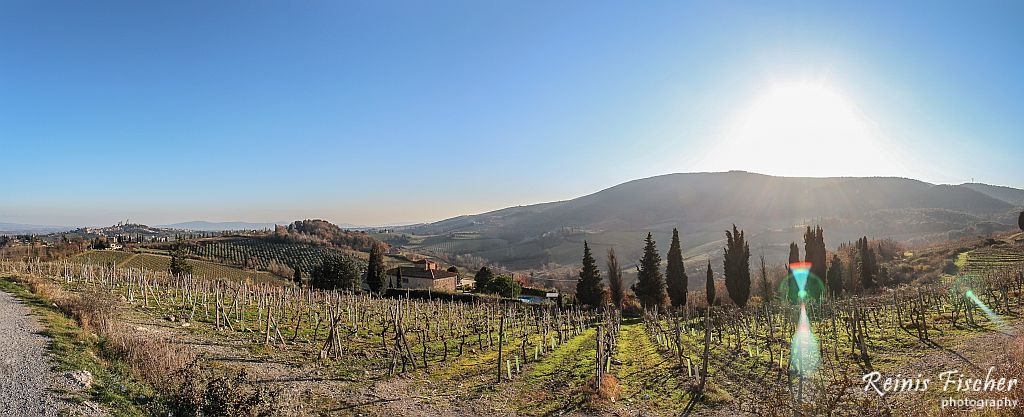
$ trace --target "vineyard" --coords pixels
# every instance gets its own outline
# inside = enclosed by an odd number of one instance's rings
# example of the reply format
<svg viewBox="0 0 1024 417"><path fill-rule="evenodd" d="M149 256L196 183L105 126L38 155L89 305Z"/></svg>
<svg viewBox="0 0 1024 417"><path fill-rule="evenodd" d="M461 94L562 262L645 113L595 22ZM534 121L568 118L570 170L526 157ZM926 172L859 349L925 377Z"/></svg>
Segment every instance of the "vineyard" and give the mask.
<svg viewBox="0 0 1024 417"><path fill-rule="evenodd" d="M188 255L234 265L267 271L274 262L307 272L320 265L325 257L339 255L339 251L323 246L300 244L270 242L264 239L252 238L235 238L231 239L203 240L185 246L185 251ZM352 252L345 255L352 256Z"/></svg>
<svg viewBox="0 0 1024 417"><path fill-rule="evenodd" d="M168 271L170 263L170 256L153 253L136 253L116 251L92 250L70 257L71 261L95 266L108 266L115 265L120 268L136 269L154 272L154 271L163 272ZM269 273L261 271L245 270L211 262L196 260L189 260L197 277L204 277L235 281L253 280L257 282L280 283L279 279L275 278Z"/></svg>
<svg viewBox="0 0 1024 417"><path fill-rule="evenodd" d="M964 254L965 257L963 271L965 273L984 273L990 271L1011 267L1020 267L1024 266L1024 252L1017 247L1002 245L978 248Z"/></svg>
<svg viewBox="0 0 1024 417"><path fill-rule="evenodd" d="M726 407L728 414L787 415L882 415L904 397L881 397L865 392L859 378L868 370L900 373L916 356L942 353L945 345L963 337L981 341L992 332L1011 331L1023 307L1024 278L1019 269L1001 269L965 276L951 283L924 287L906 287L876 295L807 304L806 308L776 302L743 309L693 304L681 309L647 311L642 318L622 318L617 310L591 311L509 303L456 302L441 298L419 300L226 281L211 281L137 269L72 263L32 263L0 261L0 274L46 275L73 292L113 292L133 307L132 311L154 322L188 323L183 337L238 348L260 362L289 363L299 379L319 375L306 394L319 409L339 411L362 407L373 415L408 414L558 414L571 411L634 415L639 411L669 414ZM817 345L810 355L796 352L794 340L809 332ZM397 390L387 401L373 401L381 387Z"/></svg>

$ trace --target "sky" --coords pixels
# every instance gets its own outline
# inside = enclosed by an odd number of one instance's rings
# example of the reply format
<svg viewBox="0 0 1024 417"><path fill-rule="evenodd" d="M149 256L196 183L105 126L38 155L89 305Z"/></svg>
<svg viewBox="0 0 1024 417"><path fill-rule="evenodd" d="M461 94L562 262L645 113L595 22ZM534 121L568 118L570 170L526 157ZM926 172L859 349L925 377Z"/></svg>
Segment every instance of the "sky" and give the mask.
<svg viewBox="0 0 1024 417"><path fill-rule="evenodd" d="M518 205L575 198L630 180L673 172L741 170L787 176L902 176L937 183L981 182L1024 188L1024 99L1024 2L871 2L371 1L176 1L172 2L0 0L0 158L5 175L0 187L0 222L59 225L103 225L126 219L154 225L193 220L273 222L312 217L363 225L429 221Z"/></svg>

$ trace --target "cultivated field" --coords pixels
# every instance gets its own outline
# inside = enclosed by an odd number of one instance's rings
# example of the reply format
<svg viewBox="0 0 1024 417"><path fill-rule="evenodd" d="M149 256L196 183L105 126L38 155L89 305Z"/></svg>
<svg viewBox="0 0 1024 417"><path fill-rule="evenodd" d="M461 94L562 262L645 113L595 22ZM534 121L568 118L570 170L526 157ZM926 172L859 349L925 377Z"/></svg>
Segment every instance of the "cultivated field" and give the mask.
<svg viewBox="0 0 1024 417"><path fill-rule="evenodd" d="M249 238L226 238L224 239L204 239L185 246L185 252L189 255L228 264L263 270L268 270L272 263L276 263L289 266L307 272L311 270L322 263L325 257L342 255L358 257L358 252L348 251L340 251L323 246L300 244L270 242L265 239Z"/></svg>
<svg viewBox="0 0 1024 417"><path fill-rule="evenodd" d="M147 271L151 273L168 271L170 264L170 256L156 253L137 253L102 250L91 250L69 258L73 261L95 266L108 266L115 265L120 268L132 268ZM246 270L212 262L190 259L186 261L192 265L194 276L212 279L220 279L234 281L250 281L257 282L278 283L285 282L265 271Z"/></svg>

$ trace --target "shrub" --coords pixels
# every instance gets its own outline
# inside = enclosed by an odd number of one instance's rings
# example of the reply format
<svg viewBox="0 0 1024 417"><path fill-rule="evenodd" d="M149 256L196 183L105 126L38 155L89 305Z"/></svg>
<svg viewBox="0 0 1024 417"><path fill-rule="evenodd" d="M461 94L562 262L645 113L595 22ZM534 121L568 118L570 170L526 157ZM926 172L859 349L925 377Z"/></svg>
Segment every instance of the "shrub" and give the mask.
<svg viewBox="0 0 1024 417"><path fill-rule="evenodd" d="M181 381L169 404L172 415L193 416L270 416L277 415L278 395L267 388L257 385L253 378L243 370L219 372L201 366L195 361L179 372L178 377Z"/></svg>

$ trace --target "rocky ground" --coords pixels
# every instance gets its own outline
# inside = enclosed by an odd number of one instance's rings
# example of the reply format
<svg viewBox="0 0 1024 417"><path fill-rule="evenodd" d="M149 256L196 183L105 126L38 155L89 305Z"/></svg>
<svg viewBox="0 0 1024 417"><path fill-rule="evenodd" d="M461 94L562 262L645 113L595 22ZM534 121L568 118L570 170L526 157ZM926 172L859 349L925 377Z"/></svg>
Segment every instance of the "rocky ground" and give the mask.
<svg viewBox="0 0 1024 417"><path fill-rule="evenodd" d="M0 291L0 386L0 416L31 416L98 415L105 414L92 402L72 402L66 393L86 389L91 383L91 376L84 371L63 373L55 373L46 352L48 340L42 333L42 329L32 316L30 310L10 294Z"/></svg>

